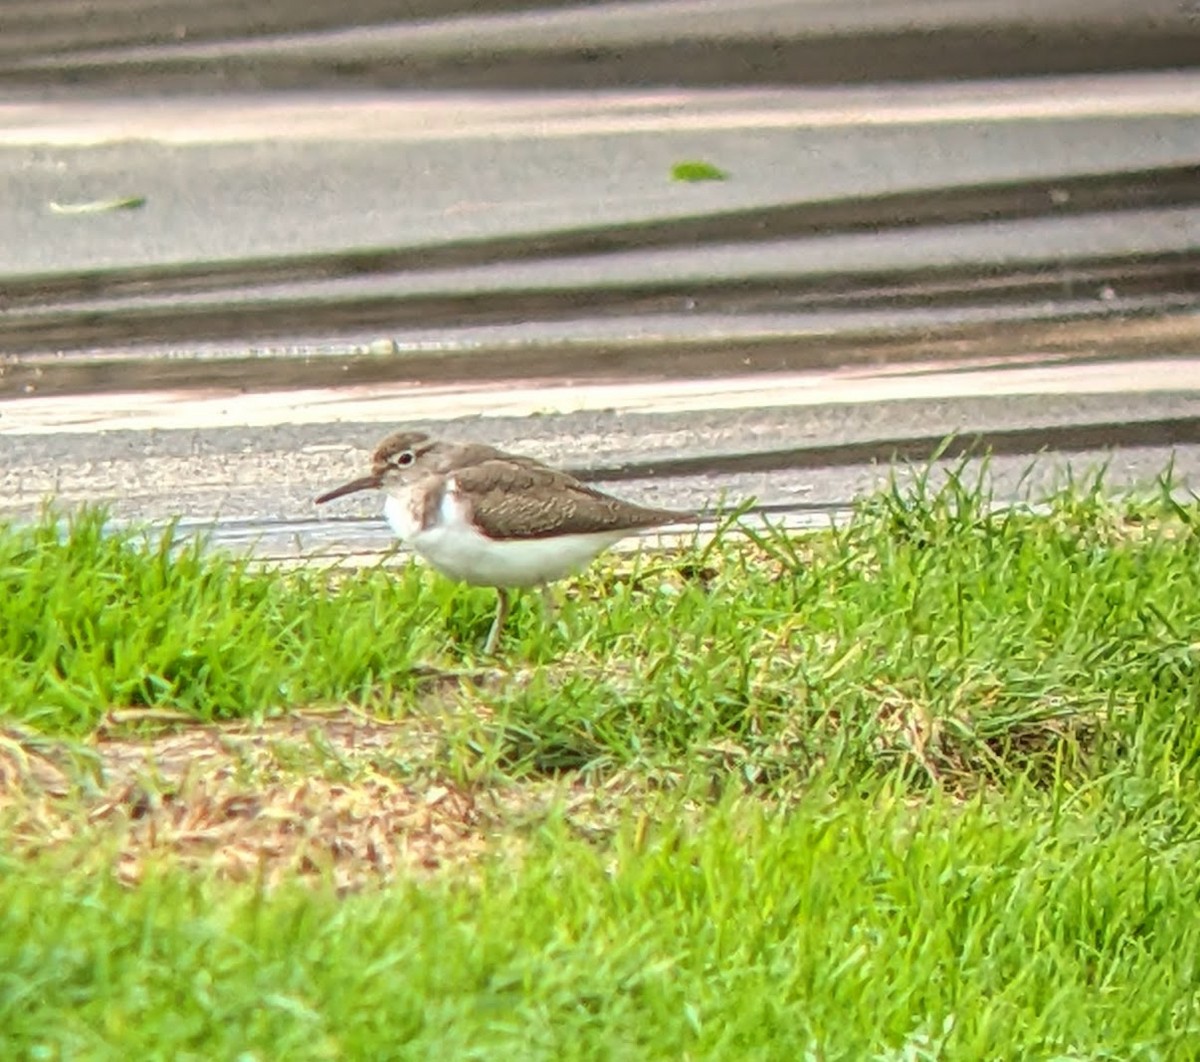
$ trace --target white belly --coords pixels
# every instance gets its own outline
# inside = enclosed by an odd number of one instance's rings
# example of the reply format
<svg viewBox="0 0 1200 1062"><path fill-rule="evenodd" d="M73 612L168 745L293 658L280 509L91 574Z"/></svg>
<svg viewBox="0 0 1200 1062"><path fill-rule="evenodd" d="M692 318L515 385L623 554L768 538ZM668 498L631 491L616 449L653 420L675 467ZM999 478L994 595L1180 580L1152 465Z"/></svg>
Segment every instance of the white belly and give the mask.
<svg viewBox="0 0 1200 1062"><path fill-rule="evenodd" d="M498 541L481 534L467 521L448 493L431 527L422 529L413 516L408 498L389 495L385 503L385 516L396 535L434 568L447 576L470 584L500 587L530 587L560 579L583 568L605 549L627 535L623 530L535 539Z"/></svg>

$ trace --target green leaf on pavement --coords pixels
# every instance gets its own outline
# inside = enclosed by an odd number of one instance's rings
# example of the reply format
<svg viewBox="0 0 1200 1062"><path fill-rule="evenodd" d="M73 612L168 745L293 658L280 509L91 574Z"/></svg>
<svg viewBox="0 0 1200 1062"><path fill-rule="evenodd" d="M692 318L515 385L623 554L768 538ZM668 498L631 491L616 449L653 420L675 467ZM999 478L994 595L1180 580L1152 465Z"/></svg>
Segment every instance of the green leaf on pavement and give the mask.
<svg viewBox="0 0 1200 1062"><path fill-rule="evenodd" d="M692 182L709 181L720 181L728 179L729 175L712 164L704 161L690 160L675 164L672 168L672 179L678 181Z"/></svg>

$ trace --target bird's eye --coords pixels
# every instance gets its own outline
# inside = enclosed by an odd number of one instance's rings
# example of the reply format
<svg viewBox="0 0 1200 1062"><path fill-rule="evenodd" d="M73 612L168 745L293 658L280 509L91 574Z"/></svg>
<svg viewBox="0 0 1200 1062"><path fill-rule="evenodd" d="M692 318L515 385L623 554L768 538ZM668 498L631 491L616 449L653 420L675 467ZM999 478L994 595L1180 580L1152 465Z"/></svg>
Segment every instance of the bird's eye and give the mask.
<svg viewBox="0 0 1200 1062"><path fill-rule="evenodd" d="M396 457L396 464L400 467L404 467L412 464L414 460L414 455L412 451L404 451Z"/></svg>

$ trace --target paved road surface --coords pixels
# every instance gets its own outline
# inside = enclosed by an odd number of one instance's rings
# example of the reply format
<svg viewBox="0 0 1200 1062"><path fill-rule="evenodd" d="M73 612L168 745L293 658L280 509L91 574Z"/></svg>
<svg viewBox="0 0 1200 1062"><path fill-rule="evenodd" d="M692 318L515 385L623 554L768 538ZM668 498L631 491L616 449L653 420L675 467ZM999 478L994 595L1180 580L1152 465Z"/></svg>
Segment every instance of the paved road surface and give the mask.
<svg viewBox="0 0 1200 1062"><path fill-rule="evenodd" d="M382 431L403 421L515 446L602 479L631 496L687 505L748 495L794 520L838 511L880 479L895 456L920 461L952 430L992 446L999 499L1107 461L1113 483L1149 482L1174 454L1178 474L1195 487L1200 425L1200 24L1186 4L947 2L934 4L684 0L583 6L506 3L420 10L404 24L372 0L265 8L253 29L243 6L101 1L83 22L73 1L49 8L20 0L0 10L0 322L0 513L28 517L44 497L113 501L121 518L219 520L223 540L283 553L373 549L384 540L367 498L313 521L312 494L347 475ZM694 185L671 180L672 166L692 158L720 166L728 179ZM115 198L139 201L132 209L88 209Z"/></svg>

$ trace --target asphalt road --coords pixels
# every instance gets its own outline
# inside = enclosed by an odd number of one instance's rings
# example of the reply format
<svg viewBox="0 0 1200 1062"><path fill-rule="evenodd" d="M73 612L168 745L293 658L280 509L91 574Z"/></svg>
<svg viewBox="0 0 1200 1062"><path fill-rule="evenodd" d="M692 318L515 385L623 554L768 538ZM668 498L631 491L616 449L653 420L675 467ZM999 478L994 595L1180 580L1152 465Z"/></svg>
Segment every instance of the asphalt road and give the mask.
<svg viewBox="0 0 1200 1062"><path fill-rule="evenodd" d="M209 92L356 87L503 91L661 85L714 86L891 82L1173 68L1196 63L1200 22L1192 0L939 0L642 0L561 3L493 0L478 4L421 2L404 4L403 13L381 0L245 5L220 0L202 5L176 0L10 0L0 12L0 83L44 91L121 90L138 83L163 91Z"/></svg>
<svg viewBox="0 0 1200 1062"><path fill-rule="evenodd" d="M1200 481L1200 72L1178 57L1200 49L1200 26L1185 5L1102 3L720 3L692 0L586 6L498 4L400 23L371 0L267 8L252 28L242 6L100 1L95 19L70 21L75 5L6 4L0 19L0 321L0 514L27 519L45 499L110 502L121 519L215 521L220 541L279 555L368 555L387 540L369 498L318 515L311 497L354 471L377 436L401 422L494 441L579 470L630 496L688 507L755 496L763 511L798 521L829 518L906 462L924 462L950 433L993 453L997 500L1014 500L1106 463L1112 484L1151 484L1173 456L1182 491ZM672 167L689 159L720 167L724 181L672 181Z"/></svg>

